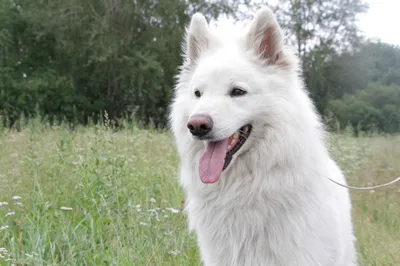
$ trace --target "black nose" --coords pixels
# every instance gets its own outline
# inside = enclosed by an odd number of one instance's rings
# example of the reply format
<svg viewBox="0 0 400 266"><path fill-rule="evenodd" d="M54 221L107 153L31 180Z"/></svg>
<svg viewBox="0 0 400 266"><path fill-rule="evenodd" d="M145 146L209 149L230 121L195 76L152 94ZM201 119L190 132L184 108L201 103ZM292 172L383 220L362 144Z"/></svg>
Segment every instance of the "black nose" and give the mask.
<svg viewBox="0 0 400 266"><path fill-rule="evenodd" d="M213 126L213 122L211 118L207 116L195 116L191 118L190 118L187 124L187 126L192 135L199 137L203 137L204 136L211 131Z"/></svg>

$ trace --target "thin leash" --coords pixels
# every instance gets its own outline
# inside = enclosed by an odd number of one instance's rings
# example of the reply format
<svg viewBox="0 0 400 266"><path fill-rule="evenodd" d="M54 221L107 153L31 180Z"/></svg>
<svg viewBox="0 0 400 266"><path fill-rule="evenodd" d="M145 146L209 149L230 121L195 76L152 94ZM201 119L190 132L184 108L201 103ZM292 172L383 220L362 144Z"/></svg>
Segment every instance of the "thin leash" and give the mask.
<svg viewBox="0 0 400 266"><path fill-rule="evenodd" d="M371 190L380 188L388 186L400 181L400 177L398 177L395 179L387 183L375 186L369 187L355 187L342 184L335 181L328 177L329 180L334 183L340 186L351 189L358 190Z"/></svg>

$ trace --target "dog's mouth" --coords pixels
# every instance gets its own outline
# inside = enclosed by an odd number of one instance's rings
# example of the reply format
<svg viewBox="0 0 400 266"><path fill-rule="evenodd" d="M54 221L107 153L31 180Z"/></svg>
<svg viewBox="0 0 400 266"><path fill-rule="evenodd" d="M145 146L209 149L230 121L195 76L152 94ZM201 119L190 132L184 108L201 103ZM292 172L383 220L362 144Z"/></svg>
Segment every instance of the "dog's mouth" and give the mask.
<svg viewBox="0 0 400 266"><path fill-rule="evenodd" d="M200 178L203 183L214 183L218 181L221 174L229 165L232 160L234 154L237 153L246 141L250 134L253 126L249 124L242 127L229 137L225 139L218 141L212 141L208 142L205 150L201 156L199 164L199 170Z"/></svg>

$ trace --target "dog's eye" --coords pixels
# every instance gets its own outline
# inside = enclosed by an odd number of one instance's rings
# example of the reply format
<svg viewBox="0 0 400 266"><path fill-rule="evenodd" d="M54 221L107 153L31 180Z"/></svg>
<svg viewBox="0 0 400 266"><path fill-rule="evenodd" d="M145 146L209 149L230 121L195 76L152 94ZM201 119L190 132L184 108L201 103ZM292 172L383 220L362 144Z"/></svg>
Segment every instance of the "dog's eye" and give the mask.
<svg viewBox="0 0 400 266"><path fill-rule="evenodd" d="M201 94L199 90L195 90L194 95L198 98L202 97L201 96Z"/></svg>
<svg viewBox="0 0 400 266"><path fill-rule="evenodd" d="M246 91L239 88L233 88L230 93L230 96L235 97L245 95L247 92Z"/></svg>

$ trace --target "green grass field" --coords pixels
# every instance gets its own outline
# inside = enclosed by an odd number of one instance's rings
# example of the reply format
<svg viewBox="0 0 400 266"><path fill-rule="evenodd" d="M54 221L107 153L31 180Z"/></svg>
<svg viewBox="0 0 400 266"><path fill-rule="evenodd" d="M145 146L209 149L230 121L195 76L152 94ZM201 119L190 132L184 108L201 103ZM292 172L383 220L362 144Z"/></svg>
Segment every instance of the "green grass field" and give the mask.
<svg viewBox="0 0 400 266"><path fill-rule="evenodd" d="M134 127L116 132L103 127L81 127L72 132L62 126L50 127L32 123L20 132L0 130L0 265L196 265L200 265L195 236L188 233L185 214L180 213L183 196L177 181L178 158L171 135L165 132L143 131ZM374 191L352 191L354 219L357 234L360 262L364 265L400 265L400 184ZM348 135L333 135L330 140L331 152L346 174L351 185L366 186L387 182L400 175L400 137L367 137L353 138Z"/></svg>

